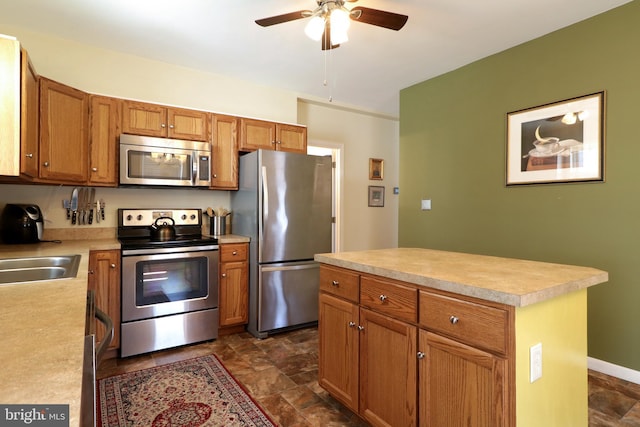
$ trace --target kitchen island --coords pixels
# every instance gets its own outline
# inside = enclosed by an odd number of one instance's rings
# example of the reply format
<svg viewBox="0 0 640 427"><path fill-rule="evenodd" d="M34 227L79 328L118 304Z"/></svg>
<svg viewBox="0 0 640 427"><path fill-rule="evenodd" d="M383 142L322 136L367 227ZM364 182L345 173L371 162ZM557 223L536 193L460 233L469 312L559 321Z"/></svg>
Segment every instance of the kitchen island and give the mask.
<svg viewBox="0 0 640 427"><path fill-rule="evenodd" d="M594 268L422 249L398 248L315 255L320 264L320 317L319 383L334 396L373 425L396 425L559 426L588 425L587 341L587 288L608 281L608 273ZM530 362L530 351L538 349L540 343L542 352Z"/></svg>

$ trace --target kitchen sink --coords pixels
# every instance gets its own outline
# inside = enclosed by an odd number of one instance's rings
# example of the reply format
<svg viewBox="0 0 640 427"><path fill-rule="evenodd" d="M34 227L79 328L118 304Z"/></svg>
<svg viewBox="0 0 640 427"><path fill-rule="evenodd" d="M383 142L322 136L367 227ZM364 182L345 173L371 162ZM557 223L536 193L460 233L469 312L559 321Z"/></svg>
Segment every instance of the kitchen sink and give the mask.
<svg viewBox="0 0 640 427"><path fill-rule="evenodd" d="M65 255L63 256L47 256L18 258L0 259L0 284L31 282L36 281L62 279L76 277L81 257L80 255Z"/></svg>

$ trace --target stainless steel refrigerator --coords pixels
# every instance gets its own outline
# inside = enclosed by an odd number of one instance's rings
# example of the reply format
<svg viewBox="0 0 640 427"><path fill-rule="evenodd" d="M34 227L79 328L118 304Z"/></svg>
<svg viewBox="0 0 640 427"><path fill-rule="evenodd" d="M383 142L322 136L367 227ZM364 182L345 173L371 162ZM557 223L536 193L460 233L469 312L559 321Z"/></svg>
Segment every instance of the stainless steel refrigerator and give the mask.
<svg viewBox="0 0 640 427"><path fill-rule="evenodd" d="M233 233L250 237L249 274L249 318L248 331L257 337L262 338L275 331L302 326L318 321L319 265L313 261L314 254L331 252L332 232L332 159L327 156L315 156L277 151L259 150L240 157L239 172L239 190L231 194L231 206L233 218Z"/></svg>

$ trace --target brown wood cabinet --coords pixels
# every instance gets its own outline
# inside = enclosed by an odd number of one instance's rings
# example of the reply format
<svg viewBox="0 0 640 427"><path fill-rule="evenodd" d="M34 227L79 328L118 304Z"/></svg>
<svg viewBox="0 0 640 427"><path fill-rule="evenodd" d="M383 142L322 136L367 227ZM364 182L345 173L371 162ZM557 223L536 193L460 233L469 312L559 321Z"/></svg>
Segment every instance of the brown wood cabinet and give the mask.
<svg viewBox="0 0 640 427"><path fill-rule="evenodd" d="M219 302L220 324L220 328L245 325L248 321L248 243L231 243L220 245L219 291Z"/></svg>
<svg viewBox="0 0 640 427"><path fill-rule="evenodd" d="M241 126L239 148L240 151L254 151L260 149L264 149L305 153L307 148L307 127L301 126L284 124L255 119L241 118L240 121Z"/></svg>
<svg viewBox="0 0 640 427"><path fill-rule="evenodd" d="M127 100L123 102L122 133L181 139L204 141L209 141L209 127L210 113L203 111L176 108L155 104Z"/></svg>
<svg viewBox="0 0 640 427"><path fill-rule="evenodd" d="M514 312L512 307L433 290L407 283L322 264L320 270L319 363L319 384L333 396L374 426L451 426L470 425L487 427L514 425L514 391L512 386L514 365Z"/></svg>
<svg viewBox="0 0 640 427"><path fill-rule="evenodd" d="M95 303L97 307L107 314L112 319L114 326L114 335L109 350L117 350L120 346L120 261L121 259L119 250L101 250L99 251L91 251L89 257L89 289L94 290L96 299ZM96 341L99 342L103 339L105 332L103 325L97 321L96 330Z"/></svg>
<svg viewBox="0 0 640 427"><path fill-rule="evenodd" d="M212 131L213 135L212 152L212 176L211 189L234 190L238 190L238 117L214 114L212 116Z"/></svg>
<svg viewBox="0 0 640 427"><path fill-rule="evenodd" d="M39 78L28 56L26 50L22 49L21 54L21 149L20 174L33 178L38 178L38 168L39 124Z"/></svg>
<svg viewBox="0 0 640 427"><path fill-rule="evenodd" d="M89 185L117 187L118 183L118 139L120 134L121 112L121 100L103 96L92 95L90 99L90 141L89 164Z"/></svg>
<svg viewBox="0 0 640 427"><path fill-rule="evenodd" d="M39 178L48 182L67 183L86 183L88 178L88 124L89 120L88 95L84 92L43 77L40 77L40 135L39 158Z"/></svg>

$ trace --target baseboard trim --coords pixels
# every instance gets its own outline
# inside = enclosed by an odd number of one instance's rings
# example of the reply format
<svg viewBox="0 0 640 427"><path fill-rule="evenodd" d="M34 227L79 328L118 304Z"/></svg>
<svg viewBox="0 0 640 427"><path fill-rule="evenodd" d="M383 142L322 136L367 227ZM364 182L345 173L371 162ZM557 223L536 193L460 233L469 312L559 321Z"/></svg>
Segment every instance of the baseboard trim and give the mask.
<svg viewBox="0 0 640 427"><path fill-rule="evenodd" d="M604 361L590 357L588 357L588 369L590 369L607 375L622 379L636 384L640 384L640 372L632 369L617 365Z"/></svg>

